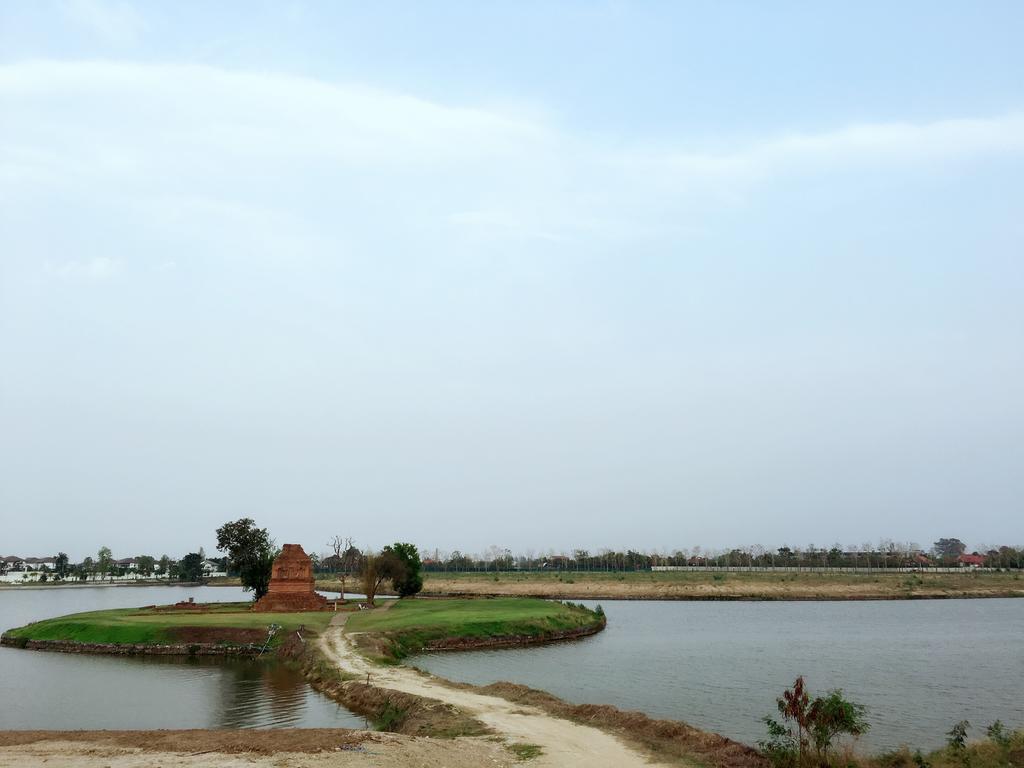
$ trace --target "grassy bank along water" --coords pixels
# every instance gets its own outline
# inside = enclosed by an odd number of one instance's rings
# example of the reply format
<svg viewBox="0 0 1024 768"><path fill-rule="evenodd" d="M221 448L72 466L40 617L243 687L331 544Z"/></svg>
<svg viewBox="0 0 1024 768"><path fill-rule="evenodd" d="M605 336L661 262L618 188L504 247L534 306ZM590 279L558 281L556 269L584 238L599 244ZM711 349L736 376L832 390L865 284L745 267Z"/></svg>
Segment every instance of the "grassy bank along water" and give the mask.
<svg viewBox="0 0 1024 768"><path fill-rule="evenodd" d="M371 611L356 613L347 620L346 631L359 634L358 641L362 650L377 659L396 660L422 650L451 650L508 645L521 645L580 637L600 631L605 625L604 613L580 605L533 598L463 598L459 599L402 599L386 611Z"/></svg>
<svg viewBox="0 0 1024 768"><path fill-rule="evenodd" d="M43 649L117 652L123 648L130 648L132 652L145 653L148 648L194 653L204 649L246 648L264 644L268 638L268 627L273 623L280 627L270 644L272 648L301 627L314 634L328 625L333 612L255 613L250 610L251 603L217 603L181 608L173 606L95 611L68 615L36 622L6 631L1 638L4 645Z"/></svg>

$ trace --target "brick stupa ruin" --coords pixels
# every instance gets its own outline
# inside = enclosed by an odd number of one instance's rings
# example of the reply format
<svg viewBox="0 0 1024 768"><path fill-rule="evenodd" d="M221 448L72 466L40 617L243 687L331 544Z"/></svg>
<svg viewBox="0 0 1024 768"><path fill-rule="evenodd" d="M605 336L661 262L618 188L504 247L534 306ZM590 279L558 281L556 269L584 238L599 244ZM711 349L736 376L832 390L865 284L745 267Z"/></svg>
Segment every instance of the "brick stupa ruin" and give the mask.
<svg viewBox="0 0 1024 768"><path fill-rule="evenodd" d="M312 562L299 544L285 544L280 554L274 561L268 593L255 603L253 610L265 612L310 611L327 609L327 599L315 592Z"/></svg>

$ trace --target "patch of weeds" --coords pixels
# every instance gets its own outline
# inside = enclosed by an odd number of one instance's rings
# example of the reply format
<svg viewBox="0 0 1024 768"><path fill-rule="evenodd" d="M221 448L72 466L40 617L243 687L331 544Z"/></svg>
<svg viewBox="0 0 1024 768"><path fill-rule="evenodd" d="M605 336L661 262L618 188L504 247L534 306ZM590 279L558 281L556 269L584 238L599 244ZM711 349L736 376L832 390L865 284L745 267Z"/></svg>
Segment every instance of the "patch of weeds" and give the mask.
<svg viewBox="0 0 1024 768"><path fill-rule="evenodd" d="M726 579L726 574L718 573L714 573L712 578L716 582L724 582Z"/></svg>
<svg viewBox="0 0 1024 768"><path fill-rule="evenodd" d="M523 761L533 759L541 755L543 750L540 746L526 743L515 743L507 745L507 749L515 755L518 760Z"/></svg>
<svg viewBox="0 0 1024 768"><path fill-rule="evenodd" d="M405 720L407 715L407 710L396 706L392 702L387 701L375 719L375 725L378 730L383 731L397 731Z"/></svg>

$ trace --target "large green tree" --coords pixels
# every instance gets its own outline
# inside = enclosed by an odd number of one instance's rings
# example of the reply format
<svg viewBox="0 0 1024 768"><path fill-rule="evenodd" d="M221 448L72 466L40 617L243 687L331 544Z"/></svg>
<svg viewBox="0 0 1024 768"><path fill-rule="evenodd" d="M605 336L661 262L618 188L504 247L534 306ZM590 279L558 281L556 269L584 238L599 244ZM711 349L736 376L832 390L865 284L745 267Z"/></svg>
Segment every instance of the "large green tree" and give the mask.
<svg viewBox="0 0 1024 768"><path fill-rule="evenodd" d="M188 554L180 560L178 578L183 581L199 581L202 577L202 565L203 559L200 554L192 552Z"/></svg>
<svg viewBox="0 0 1024 768"><path fill-rule="evenodd" d="M966 546L962 541L957 538L941 538L933 544L933 548L936 555L941 558L949 560L957 558L966 551Z"/></svg>
<svg viewBox="0 0 1024 768"><path fill-rule="evenodd" d="M420 556L415 545L408 543L397 542L383 550L385 554L392 554L396 560L392 573L392 582L395 590L400 597L407 597L416 594L421 591L423 584L421 572L422 566Z"/></svg>
<svg viewBox="0 0 1024 768"><path fill-rule="evenodd" d="M367 603L372 607L375 603L375 598L377 590L384 581L389 580L394 584L401 579L404 572L404 565L399 559L391 547L387 547L378 554L370 551L362 553L360 564L360 575Z"/></svg>
<svg viewBox="0 0 1024 768"><path fill-rule="evenodd" d="M257 528L255 522L250 518L243 518L233 522L226 523L217 529L217 549L227 553L229 568L238 572L243 587L254 591L254 599L258 600L267 593L274 559L276 555L273 544L266 529Z"/></svg>

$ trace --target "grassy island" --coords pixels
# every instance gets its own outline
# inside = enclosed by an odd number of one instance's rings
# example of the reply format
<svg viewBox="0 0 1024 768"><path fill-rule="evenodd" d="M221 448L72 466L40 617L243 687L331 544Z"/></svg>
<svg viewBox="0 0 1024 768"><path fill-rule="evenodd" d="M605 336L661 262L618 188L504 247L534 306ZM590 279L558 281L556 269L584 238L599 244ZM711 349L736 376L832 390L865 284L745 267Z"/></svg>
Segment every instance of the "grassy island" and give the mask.
<svg viewBox="0 0 1024 768"><path fill-rule="evenodd" d="M451 650L510 645L522 645L585 636L600 631L606 625L603 612L591 610L581 605L531 598L461 599L417 599L397 601L389 610L360 612L352 615L347 622L346 632L364 634L362 648L375 656L398 659L421 650Z"/></svg>
<svg viewBox="0 0 1024 768"><path fill-rule="evenodd" d="M267 642L269 624L278 624L281 628L270 645L275 645L291 632L303 627L312 632L322 631L334 614L329 612L280 613L255 613L249 610L251 603L223 603L181 608L175 606L95 611L68 615L36 622L4 632L3 644L24 647L109 652L129 651L143 653L151 646L167 653L248 647Z"/></svg>

